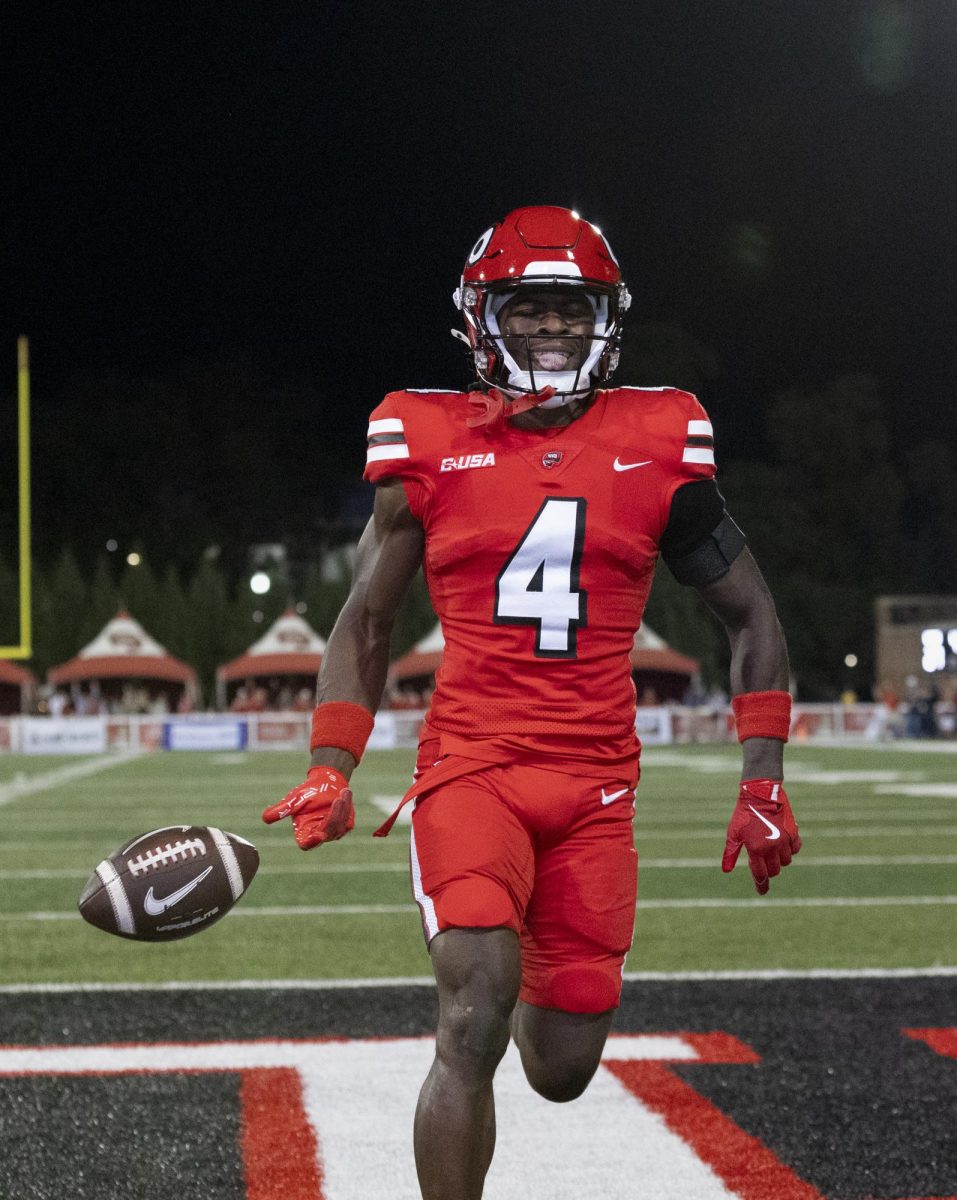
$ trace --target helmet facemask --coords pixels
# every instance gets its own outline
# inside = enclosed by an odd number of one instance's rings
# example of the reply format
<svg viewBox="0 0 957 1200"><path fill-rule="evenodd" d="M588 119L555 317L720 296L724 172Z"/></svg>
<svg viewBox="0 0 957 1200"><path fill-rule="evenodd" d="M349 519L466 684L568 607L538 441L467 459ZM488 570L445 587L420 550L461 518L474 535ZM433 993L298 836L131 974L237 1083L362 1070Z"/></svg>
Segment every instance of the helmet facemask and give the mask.
<svg viewBox="0 0 957 1200"><path fill-rule="evenodd" d="M498 319L508 303L521 295L522 286L489 291L485 297L484 324L501 363L501 373L506 377L501 389L508 394L535 394L551 388L556 394L542 403L542 408L558 407L575 397L587 395L606 374L598 371L598 364L616 338L608 334L610 301L607 293L592 291L579 284L574 286L581 291L591 308L594 326L590 334L553 333L539 332L520 334L506 334ZM563 353L571 368L556 361L553 365L541 358L561 359ZM566 280L553 284L564 289L569 286ZM550 350L543 350L540 343L547 343ZM532 290L526 284L524 290Z"/></svg>
<svg viewBox="0 0 957 1200"><path fill-rule="evenodd" d="M461 289L461 305L466 322L475 370L480 379L507 395L535 394L550 388L555 394L541 404L546 408L560 407L577 397L586 396L607 379L617 366L620 347L619 289L590 281L555 276L526 279L520 283L508 281L502 286L481 288L467 286ZM538 332L524 334L504 333L499 318L507 303L525 291L573 288L581 289L592 309L595 327L588 335ZM578 364L565 370L541 363L542 352L535 343L547 342L556 352L560 348L567 351L566 357Z"/></svg>

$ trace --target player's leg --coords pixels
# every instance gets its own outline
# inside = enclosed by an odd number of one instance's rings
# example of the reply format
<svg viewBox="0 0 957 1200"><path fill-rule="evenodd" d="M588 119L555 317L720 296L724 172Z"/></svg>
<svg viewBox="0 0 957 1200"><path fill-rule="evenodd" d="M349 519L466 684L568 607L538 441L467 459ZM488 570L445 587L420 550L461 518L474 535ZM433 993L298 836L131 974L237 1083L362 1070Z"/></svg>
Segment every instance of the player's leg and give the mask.
<svg viewBox="0 0 957 1200"><path fill-rule="evenodd" d="M566 1102L576 1099L583 1093L597 1070L615 1012L613 1008L601 1013L575 1013L539 1007L519 1000L512 1017L512 1033L520 1052L526 1076L536 1092L552 1102Z"/></svg>
<svg viewBox="0 0 957 1200"><path fill-rule="evenodd" d="M518 994L521 972L518 936L510 929L449 929L434 937L430 949L439 992L439 1014L435 1060L422 1088L416 1112L414 1134L416 1167L424 1200L479 1200L495 1145L495 1119L492 1083L495 1070L509 1042L509 1018Z"/></svg>
<svg viewBox="0 0 957 1200"><path fill-rule="evenodd" d="M521 961L518 938L533 878L534 854L528 833L499 797L489 772L449 781L417 802L413 815L411 854L413 888L422 916L440 996L435 1060L420 1095L415 1124L416 1164L424 1200L479 1200L494 1146L495 1130L492 1078L509 1041L509 1021L520 987Z"/></svg>
<svg viewBox="0 0 957 1200"><path fill-rule="evenodd" d="M579 1097L596 1071L620 996L622 966L632 940L637 889L637 857L633 844L631 791L609 805L597 781L581 780L577 816L563 837L543 839L537 852L535 883L521 936L523 975L520 999L513 1016L512 1030L529 1082L544 1098L561 1102Z"/></svg>

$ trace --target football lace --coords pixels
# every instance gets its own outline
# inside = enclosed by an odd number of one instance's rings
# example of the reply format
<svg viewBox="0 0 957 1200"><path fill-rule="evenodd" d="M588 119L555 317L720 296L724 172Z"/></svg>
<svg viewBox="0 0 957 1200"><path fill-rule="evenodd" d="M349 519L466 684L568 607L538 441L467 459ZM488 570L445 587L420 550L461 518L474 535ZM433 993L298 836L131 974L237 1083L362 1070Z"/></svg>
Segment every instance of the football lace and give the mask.
<svg viewBox="0 0 957 1200"><path fill-rule="evenodd" d="M166 844L165 848L156 848L140 854L136 858L127 860L127 866L131 874L135 877L158 867L194 858L198 855L204 856L208 853L204 842L200 837Z"/></svg>

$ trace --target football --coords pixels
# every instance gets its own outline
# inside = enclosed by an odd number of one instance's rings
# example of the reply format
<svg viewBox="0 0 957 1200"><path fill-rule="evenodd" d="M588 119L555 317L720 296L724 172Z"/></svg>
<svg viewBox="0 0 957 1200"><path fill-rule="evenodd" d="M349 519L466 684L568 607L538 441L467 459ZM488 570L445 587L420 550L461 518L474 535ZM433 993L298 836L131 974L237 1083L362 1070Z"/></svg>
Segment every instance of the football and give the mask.
<svg viewBox="0 0 957 1200"><path fill-rule="evenodd" d="M97 866L77 901L81 914L88 923L117 936L143 941L170 941L190 936L208 928L224 916L246 892L259 866L259 853L249 841L211 826L174 825L147 832L126 843Z"/></svg>

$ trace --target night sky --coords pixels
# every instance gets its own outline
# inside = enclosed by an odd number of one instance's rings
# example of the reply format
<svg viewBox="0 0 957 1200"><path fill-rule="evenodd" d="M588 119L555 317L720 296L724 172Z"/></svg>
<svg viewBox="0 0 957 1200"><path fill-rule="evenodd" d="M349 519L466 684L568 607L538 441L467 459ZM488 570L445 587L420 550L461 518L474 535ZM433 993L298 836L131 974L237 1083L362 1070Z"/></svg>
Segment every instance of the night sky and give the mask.
<svg viewBox="0 0 957 1200"><path fill-rule="evenodd" d="M310 379L322 402L301 418L322 438L361 428L384 391L400 386L463 386L468 379L462 350L447 333L459 321L450 299L466 253L482 229L514 206L546 202L575 207L607 233L635 300L625 332L645 323L675 325L712 352L716 367L702 394L731 450L747 452L752 409L794 383L812 387L851 370L875 374L919 420L954 423L957 242L957 6L949 0L786 0L644 3L341 3L273 1L267 4L40 4L7 6L3 20L3 337L9 387L13 388L16 334L30 334L38 421L51 397L68 404L70 379L112 370L163 377L189 363L237 356L278 378ZM626 357L617 383L670 383L628 376Z"/></svg>

